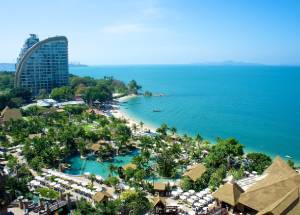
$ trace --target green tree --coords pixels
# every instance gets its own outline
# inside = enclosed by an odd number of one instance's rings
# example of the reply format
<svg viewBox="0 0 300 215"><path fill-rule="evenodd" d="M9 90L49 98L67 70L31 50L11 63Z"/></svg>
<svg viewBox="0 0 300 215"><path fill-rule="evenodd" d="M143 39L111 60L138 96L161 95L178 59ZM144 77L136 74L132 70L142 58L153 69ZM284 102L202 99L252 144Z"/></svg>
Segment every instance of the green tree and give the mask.
<svg viewBox="0 0 300 215"><path fill-rule="evenodd" d="M74 94L72 90L69 86L62 86L64 87L54 88L51 92L50 96L52 99L59 100L70 100L74 99Z"/></svg>
<svg viewBox="0 0 300 215"><path fill-rule="evenodd" d="M255 171L259 174L262 174L265 169L272 164L272 159L268 156L267 155L262 153L258 153L254 152L255 153L249 153L247 154L247 158L249 162L249 166L248 166L247 170L251 172L254 171Z"/></svg>
<svg viewBox="0 0 300 215"><path fill-rule="evenodd" d="M92 104L92 102L97 100L100 102L110 101L112 98L112 92L110 88L109 90L109 87L103 84L98 85L93 87L88 87L85 92L83 96L86 101L91 104Z"/></svg>
<svg viewBox="0 0 300 215"><path fill-rule="evenodd" d="M76 202L76 205L75 214L80 215L94 215L96 213L96 209L86 200L82 198L80 200Z"/></svg>
<svg viewBox="0 0 300 215"><path fill-rule="evenodd" d="M112 175L117 172L118 168L118 167L111 163L109 166L109 171L111 175Z"/></svg>
<svg viewBox="0 0 300 215"><path fill-rule="evenodd" d="M287 163L291 168L295 169L295 165L294 160L293 162L290 158L289 160L288 158Z"/></svg>
<svg viewBox="0 0 300 215"><path fill-rule="evenodd" d="M177 132L177 128L175 127L171 127L170 130L173 135Z"/></svg>
<svg viewBox="0 0 300 215"><path fill-rule="evenodd" d="M169 128L167 124L165 123L163 123L160 127L156 129L156 132L160 133L162 135L167 135L167 132Z"/></svg>
<svg viewBox="0 0 300 215"><path fill-rule="evenodd" d="M209 181L209 185L213 191L214 190L217 189L222 183L224 178L226 177L226 170L225 166L223 166L219 167L216 171L215 170L212 174Z"/></svg>
<svg viewBox="0 0 300 215"><path fill-rule="evenodd" d="M181 188L185 191L187 191L191 189L194 189L194 184L192 180L188 177L183 177L181 180L180 184Z"/></svg>
<svg viewBox="0 0 300 215"><path fill-rule="evenodd" d="M151 206L151 204L145 194L146 193L144 193L140 191L133 191L130 190L122 192L120 198L122 202L121 209L122 211L126 212L126 214L136 215L145 214L150 210Z"/></svg>
<svg viewBox="0 0 300 215"><path fill-rule="evenodd" d="M233 138L225 139L219 139L221 138L217 139L217 143L213 145L208 155L205 159L205 162L208 167L217 168L221 165L227 163L228 158L232 157L241 156L243 155L243 147L237 140Z"/></svg>
<svg viewBox="0 0 300 215"><path fill-rule="evenodd" d="M131 94L138 94L138 92L142 87L140 85L139 86L135 80L131 80L128 84L128 92Z"/></svg>
<svg viewBox="0 0 300 215"><path fill-rule="evenodd" d="M96 179L96 175L94 174L90 174L88 178L91 182L92 188L94 183L94 182Z"/></svg>
<svg viewBox="0 0 300 215"><path fill-rule="evenodd" d="M48 92L44 89L41 89L39 92L38 96L36 97L39 99L45 99L49 97L49 96Z"/></svg>
<svg viewBox="0 0 300 215"><path fill-rule="evenodd" d="M105 202L96 204L96 208L97 212L94 214L109 215L115 215L119 214L120 208L120 204L121 204L120 200L112 200Z"/></svg>

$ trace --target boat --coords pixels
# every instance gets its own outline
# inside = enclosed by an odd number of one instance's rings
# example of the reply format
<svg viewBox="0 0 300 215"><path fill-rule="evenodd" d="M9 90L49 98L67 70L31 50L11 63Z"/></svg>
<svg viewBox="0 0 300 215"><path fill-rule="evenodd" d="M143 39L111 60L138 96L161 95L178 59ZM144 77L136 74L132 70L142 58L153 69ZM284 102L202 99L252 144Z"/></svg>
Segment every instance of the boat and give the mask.
<svg viewBox="0 0 300 215"><path fill-rule="evenodd" d="M153 109L153 112L161 112L161 110L159 109Z"/></svg>
<svg viewBox="0 0 300 215"><path fill-rule="evenodd" d="M288 155L284 156L289 159L292 159L292 157Z"/></svg>

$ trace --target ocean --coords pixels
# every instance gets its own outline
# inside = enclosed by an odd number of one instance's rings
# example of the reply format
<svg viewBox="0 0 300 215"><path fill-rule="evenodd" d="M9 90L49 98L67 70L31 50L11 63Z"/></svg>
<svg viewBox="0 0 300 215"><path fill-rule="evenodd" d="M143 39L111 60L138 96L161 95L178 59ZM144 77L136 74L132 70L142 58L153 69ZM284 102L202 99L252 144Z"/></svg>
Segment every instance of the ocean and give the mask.
<svg viewBox="0 0 300 215"><path fill-rule="evenodd" d="M130 116L154 126L166 123L171 127L175 126L180 134L195 135L199 133L205 138L214 142L218 136L222 138L235 137L245 146L246 151L255 151L267 153L271 156L279 155L283 157L291 156L296 163L300 164L300 67L284 66L225 66L217 65L213 66L197 65L162 65L148 66L105 66L71 67L70 72L75 75L99 78L110 76L127 82L134 79L146 90L156 93L162 93L166 96L156 97L136 97L120 107ZM152 112L157 108L162 112Z"/></svg>

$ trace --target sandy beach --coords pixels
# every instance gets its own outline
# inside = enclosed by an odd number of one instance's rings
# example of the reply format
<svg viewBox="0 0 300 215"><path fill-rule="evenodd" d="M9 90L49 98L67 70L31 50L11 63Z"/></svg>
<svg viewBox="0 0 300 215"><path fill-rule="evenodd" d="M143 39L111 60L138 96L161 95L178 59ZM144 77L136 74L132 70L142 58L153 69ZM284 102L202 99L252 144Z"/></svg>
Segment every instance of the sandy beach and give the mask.
<svg viewBox="0 0 300 215"><path fill-rule="evenodd" d="M121 109L119 105L118 105L116 110L112 111L111 113L114 117L122 119L126 119L128 123L128 124L131 128L134 124L138 126L136 127L139 129L141 129L140 124L141 120L139 120L130 116L123 111ZM131 99L137 97L137 95L135 95L131 94L131 95L124 96L117 99L116 100L117 102L122 103L126 102ZM156 127L150 125L144 122L143 129L144 130L151 130L149 131L154 132L156 131Z"/></svg>

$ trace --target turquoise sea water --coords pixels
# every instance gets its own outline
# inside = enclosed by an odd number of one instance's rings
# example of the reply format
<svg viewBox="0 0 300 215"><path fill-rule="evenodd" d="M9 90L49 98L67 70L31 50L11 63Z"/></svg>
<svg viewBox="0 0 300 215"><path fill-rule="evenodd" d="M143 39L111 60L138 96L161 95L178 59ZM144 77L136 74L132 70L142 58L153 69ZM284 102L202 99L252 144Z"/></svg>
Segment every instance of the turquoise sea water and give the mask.
<svg viewBox="0 0 300 215"><path fill-rule="evenodd" d="M158 127L162 123L177 127L179 133L186 133L192 135L199 133L208 139L214 140L218 137L235 137L245 146L247 151L259 151L267 153L272 156L279 155L283 157L287 155L292 156L295 162L300 163L300 67L276 66L214 66L192 65L180 65L160 66L112 66L90 67L71 67L70 72L77 75L99 78L106 76L111 76L127 82L134 78L142 85L144 90L148 90L155 93L166 93L164 97L141 97L132 99L121 107L129 115ZM153 109L159 109L163 112L153 112Z"/></svg>

